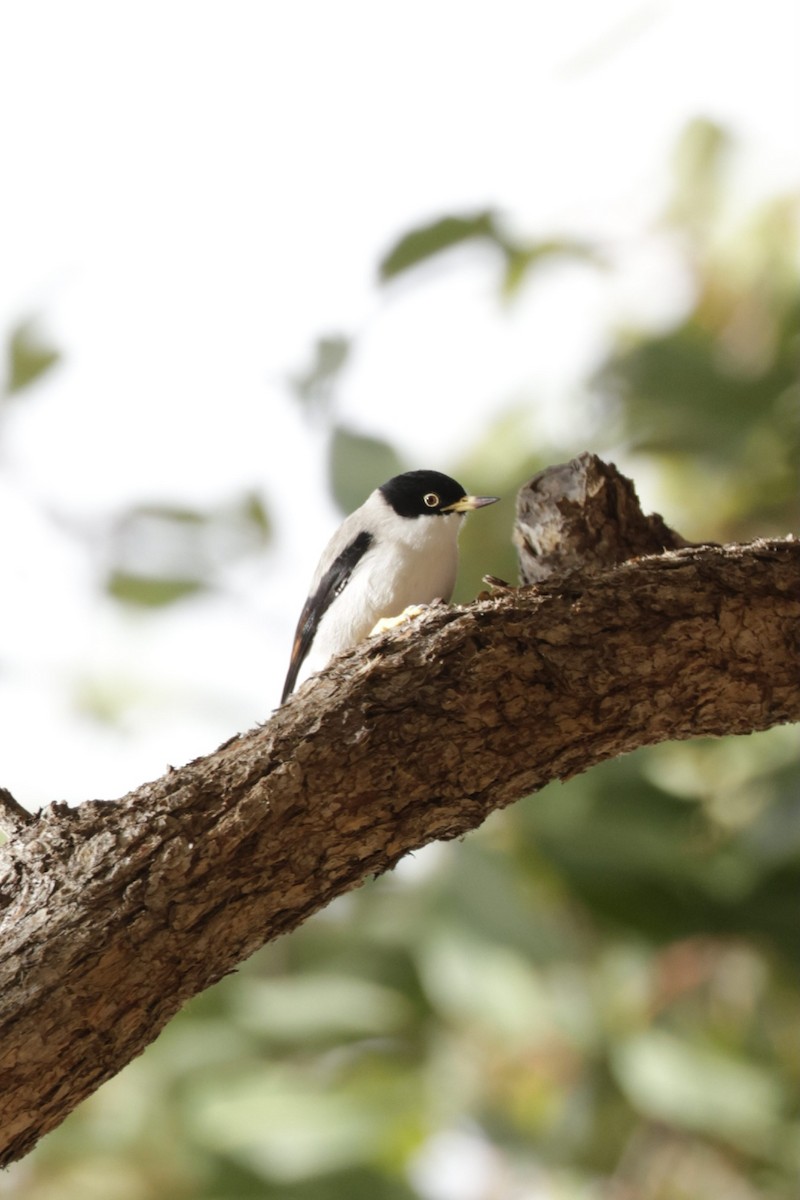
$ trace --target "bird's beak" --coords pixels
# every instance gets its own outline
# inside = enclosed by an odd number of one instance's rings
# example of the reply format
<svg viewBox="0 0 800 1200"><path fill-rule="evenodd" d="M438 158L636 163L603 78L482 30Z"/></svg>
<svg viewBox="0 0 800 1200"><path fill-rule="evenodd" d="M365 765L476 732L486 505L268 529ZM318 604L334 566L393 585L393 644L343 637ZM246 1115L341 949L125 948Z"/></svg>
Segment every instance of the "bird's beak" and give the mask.
<svg viewBox="0 0 800 1200"><path fill-rule="evenodd" d="M491 504L496 502L501 498L490 496L478 496L466 495L452 504L443 508L441 511L445 513L455 512L456 513L465 513Z"/></svg>

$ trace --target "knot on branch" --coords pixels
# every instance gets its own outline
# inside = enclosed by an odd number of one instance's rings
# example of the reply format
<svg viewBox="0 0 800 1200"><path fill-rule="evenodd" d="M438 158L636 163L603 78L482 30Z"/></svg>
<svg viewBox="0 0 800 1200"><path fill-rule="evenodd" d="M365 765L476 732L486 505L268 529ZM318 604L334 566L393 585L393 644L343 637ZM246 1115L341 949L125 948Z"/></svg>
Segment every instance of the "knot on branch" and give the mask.
<svg viewBox="0 0 800 1200"><path fill-rule="evenodd" d="M17 835L21 830L34 822L36 818L17 801L8 789L0 786L0 827L9 837Z"/></svg>
<svg viewBox="0 0 800 1200"><path fill-rule="evenodd" d="M539 583L553 575L576 570L598 570L638 557L695 545L667 526L659 514L645 515L641 509L633 482L594 454L584 453L567 463L549 467L537 474L519 490L513 539L518 552L521 584Z"/></svg>

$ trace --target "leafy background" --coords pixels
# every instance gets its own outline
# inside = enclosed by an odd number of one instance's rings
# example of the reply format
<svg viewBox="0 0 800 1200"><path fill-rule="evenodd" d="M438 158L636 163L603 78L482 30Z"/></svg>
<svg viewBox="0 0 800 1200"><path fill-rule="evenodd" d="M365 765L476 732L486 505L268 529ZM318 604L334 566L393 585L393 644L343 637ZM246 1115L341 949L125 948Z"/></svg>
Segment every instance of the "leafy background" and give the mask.
<svg viewBox="0 0 800 1200"><path fill-rule="evenodd" d="M755 737L657 746L521 801L461 843L432 846L335 904L187 1006L152 1046L0 1180L0 1194L29 1200L282 1197L290 1200L493 1200L497 1197L578 1200L789 1200L797 1195L800 1070L797 931L800 896L800 767L796 729L776 729ZM476 490L510 494L534 470L588 448L617 461L660 502L668 522L689 536L730 541L797 530L800 417L797 372L800 285L797 195L780 195L746 210L730 202L736 137L712 121L698 117L678 138L649 232L682 274L685 298L668 320L621 323L564 406L564 419L545 422L531 398L490 404L486 429L454 461L437 463ZM261 561L279 534L267 494L250 485L224 503L162 502L146 493L86 540L104 596L136 622L174 622L241 565ZM419 294L468 258L511 318L528 288L547 296L564 272L589 272L612 289L621 267L609 245L562 233L527 237L498 207L443 212L399 235L377 264L381 289ZM285 384L309 438L317 443L331 495L344 511L390 473L414 464L379 428L356 429L343 410L349 369L371 333L323 333ZM62 352L36 322L25 320L7 335L3 423L62 369ZM498 504L465 530L459 598L474 596L484 571L515 577L506 515ZM126 734L130 680L87 673L71 700L88 718Z"/></svg>

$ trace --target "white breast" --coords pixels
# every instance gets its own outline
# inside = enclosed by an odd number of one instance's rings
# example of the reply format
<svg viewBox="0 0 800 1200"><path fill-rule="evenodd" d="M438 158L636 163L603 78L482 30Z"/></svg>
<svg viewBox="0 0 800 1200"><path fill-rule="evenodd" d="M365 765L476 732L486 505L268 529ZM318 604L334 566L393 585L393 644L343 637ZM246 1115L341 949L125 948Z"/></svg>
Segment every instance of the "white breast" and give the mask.
<svg viewBox="0 0 800 1200"><path fill-rule="evenodd" d="M378 493L373 494L359 512L348 519L347 525L358 514L361 528L367 528L373 533L374 542L357 566L345 588L323 616L308 655L299 674L298 682L324 667L331 657L366 637L381 618L399 615L409 605L430 603L437 598L449 601L455 584L458 562L457 538L463 519L459 514L399 518ZM327 552L319 567L326 562Z"/></svg>

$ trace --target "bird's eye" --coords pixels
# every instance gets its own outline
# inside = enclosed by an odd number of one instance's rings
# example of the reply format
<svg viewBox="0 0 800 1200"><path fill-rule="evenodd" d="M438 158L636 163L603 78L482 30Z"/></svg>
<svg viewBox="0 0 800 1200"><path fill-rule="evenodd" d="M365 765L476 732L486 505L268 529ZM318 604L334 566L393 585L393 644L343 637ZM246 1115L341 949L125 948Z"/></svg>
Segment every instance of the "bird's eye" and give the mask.
<svg viewBox="0 0 800 1200"><path fill-rule="evenodd" d="M423 498L424 503L427 507L432 508L437 507L440 503L440 498L438 494L432 492L424 495Z"/></svg>

